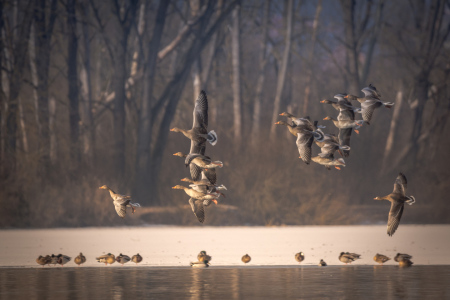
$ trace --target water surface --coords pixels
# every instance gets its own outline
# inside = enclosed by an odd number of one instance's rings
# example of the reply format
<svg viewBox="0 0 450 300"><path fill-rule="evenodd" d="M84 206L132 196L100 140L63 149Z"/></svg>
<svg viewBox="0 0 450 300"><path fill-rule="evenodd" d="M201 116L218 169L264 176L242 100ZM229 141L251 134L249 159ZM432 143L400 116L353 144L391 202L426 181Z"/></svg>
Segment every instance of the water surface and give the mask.
<svg viewBox="0 0 450 300"><path fill-rule="evenodd" d="M152 267L96 268L83 267L77 268L46 267L42 268L0 268L0 299L141 299L292 299L450 299L450 269L446 266L414 266L410 268L402 269L395 265L375 266L348 266L321 267L310 266L292 267L212 267L206 269L178 268L174 267L156 268Z"/></svg>

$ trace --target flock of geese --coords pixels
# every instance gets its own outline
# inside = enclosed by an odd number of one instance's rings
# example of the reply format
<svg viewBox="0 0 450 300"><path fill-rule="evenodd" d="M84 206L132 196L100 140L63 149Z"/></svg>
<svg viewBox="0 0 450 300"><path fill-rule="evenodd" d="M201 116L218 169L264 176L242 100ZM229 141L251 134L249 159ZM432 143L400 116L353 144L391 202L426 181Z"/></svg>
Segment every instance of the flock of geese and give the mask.
<svg viewBox="0 0 450 300"><path fill-rule="evenodd" d="M350 95L341 93L334 96L335 100L322 100L321 103L330 104L339 112L337 119L329 116L325 117L324 120L331 120L339 130L338 137L334 134L326 134L321 130L326 127L318 125L318 121L311 122L310 117L303 117L299 118L289 113L285 112L281 113L280 115L288 118L292 123L281 121L276 122L277 125L283 125L287 127L290 133L297 137L296 144L301 158L306 164L310 164L311 160L319 164L323 165L330 171L332 166L339 170L341 166L345 167L345 162L343 157L347 158L350 154L350 139L353 130L359 135L358 129L365 123L369 125L375 110L382 107L390 108L395 104L390 102L384 102L380 100L381 96L373 85L361 89L365 96L360 98L354 95ZM391 207L388 218L387 231L388 235L392 236L398 228L403 211L405 202L411 205L416 202L414 196L406 196L407 180L404 174L400 173L395 181L393 192L387 196L374 198L374 200L386 200L391 202ZM313 142L322 150L316 157L312 157L312 146ZM351 101L357 101L361 104L360 108L353 106ZM362 120L355 120L356 113L362 114ZM337 150L342 157L340 158L335 158L334 154Z"/></svg>
<svg viewBox="0 0 450 300"><path fill-rule="evenodd" d="M372 84L362 89L365 96L361 98L353 95L343 94L338 94L333 97L337 100L322 100L321 103L329 104L339 112L337 119L327 116L323 120L331 120L339 130L338 136L321 131L326 127L318 125L318 121L311 122L309 117L298 117L286 112L279 114L287 118L291 122L279 121L274 124L286 126L291 134L297 137L296 143L301 159L307 164L313 161L324 166L330 171L333 166L338 170L345 165L344 157L350 157L350 139L353 130L359 135L358 129L365 123L369 125L375 110L382 107L391 108L395 103L380 101L381 96ZM191 178L184 178L180 181L187 182L190 186L177 185L172 188L183 190L190 197L189 203L199 222L203 223L205 219L205 208L212 203L218 204L217 199L221 196L226 196L220 191L228 189L223 185L218 185L216 170L224 165L221 161L216 161L205 155L207 141L213 146L217 144L218 138L214 130L208 132L208 100L205 92L201 91L195 103L193 114L193 125L191 129L172 128L171 131L181 133L191 141L189 154L178 152L173 155L185 158L185 166L189 167ZM394 184L394 189L392 193L383 197L376 197L375 200L386 200L391 202L387 228L388 235L392 236L398 227L403 213L405 203L412 205L415 201L414 196L406 196L407 180L405 174L399 173ZM104 184L100 189L108 190L110 194L117 213L121 218L125 217L128 207L134 213L136 208L142 207L137 203L133 203L131 196L118 194ZM143 259L138 253L132 257L120 254L116 258L112 253L97 257L97 261L111 264L117 262L122 264L132 261L138 263ZM36 261L41 265L59 264L63 266L72 259L68 256L60 254L56 256L40 256ZM190 264L194 267L208 267L211 257L203 250L198 256L198 261ZM340 262L349 263L360 258L360 255L343 251L339 257ZM394 260L405 266L412 266L411 256L404 254L398 254ZM391 259L378 253L373 259L381 264ZM317 157L312 157L312 147L313 141L321 150ZM81 253L73 261L80 266L87 260ZM300 262L304 260L304 253L296 253L295 259ZM242 257L243 263L248 263L252 259L247 254ZM357 101L361 104L359 108L352 105L351 101ZM356 113L362 114L362 120L355 120ZM334 158L337 150L342 158ZM325 262L321 260L318 266L326 266Z"/></svg>
<svg viewBox="0 0 450 300"><path fill-rule="evenodd" d="M113 254L109 253L98 257L95 259L100 263L105 263L105 265L110 265L116 262L120 263L122 266L131 261L137 264L143 261L142 255L137 254L131 257L121 254L117 257ZM53 255L39 256L36 260L36 262L43 267L46 265L54 265L58 264L62 266L71 261L71 257L60 254L56 256L52 254ZM197 256L197 262L190 262L190 266L196 268L205 268L210 266L210 261L212 260L212 256L208 255L205 251L201 251ZM398 253L394 258L394 260L399 263L399 267L410 267L413 263L411 260L412 256L406 254ZM361 255L355 253L341 252L338 259L343 263L350 264L354 261L361 258ZM378 253L373 257L374 261L382 265L391 259L384 255ZM86 258L81 252L73 261L79 266L86 262ZM305 260L305 255L303 252L295 253L295 260L300 263ZM240 260L245 264L249 263L251 261L251 257L246 253ZM322 258L317 266L328 266Z"/></svg>
<svg viewBox="0 0 450 300"><path fill-rule="evenodd" d="M301 158L307 165L312 161L325 166L329 171L333 166L338 170L345 165L344 157L350 157L350 139L353 130L359 135L358 129L365 123L369 125L375 110L382 107L391 108L395 103L380 101L381 96L372 84L362 89L365 96L361 97L341 93L334 96L335 100L322 100L321 103L329 104L339 112L337 119L327 116L323 120L331 120L339 130L338 136L323 132L324 126L318 125L318 121L311 122L309 117L298 117L286 112L280 114L292 122L279 121L274 124L286 126L291 134L297 137L296 144ZM216 168L223 168L223 162L215 161L205 154L207 141L214 146L219 140L214 130L208 132L208 101L205 91L201 91L195 103L193 114L193 125L191 129L172 128L171 132L179 132L191 140L190 150L188 154L178 152L173 155L185 158L185 166L189 167L191 178L184 178L180 181L187 182L190 186L177 185L172 188L183 190L190 197L189 203L199 222L203 223L205 219L205 208L212 203L218 204L217 199L221 196L225 196L220 190L228 190L223 184L217 185ZM406 196L407 180L405 174L399 173L394 184L394 189L392 193L383 197L376 197L375 200L386 200L391 202L391 208L389 212L387 231L388 235L392 236L398 228L403 211L405 202L410 205L416 202L414 196ZM140 207L139 203L133 203L130 196L120 195L105 185L99 188L108 190L112 198L116 211L120 217L124 218L128 207L134 212L136 207ZM313 142L322 150L316 157L312 157L312 146ZM361 104L360 108L354 107L350 101L357 101ZM355 120L356 113L362 114L362 120ZM342 156L340 159L334 156L336 151Z"/></svg>

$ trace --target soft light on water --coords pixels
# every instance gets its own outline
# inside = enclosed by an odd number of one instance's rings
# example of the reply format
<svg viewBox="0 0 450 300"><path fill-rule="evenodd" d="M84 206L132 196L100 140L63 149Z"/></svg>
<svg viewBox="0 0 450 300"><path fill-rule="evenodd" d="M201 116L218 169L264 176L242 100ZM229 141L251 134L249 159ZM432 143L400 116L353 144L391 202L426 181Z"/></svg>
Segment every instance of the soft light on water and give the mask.
<svg viewBox="0 0 450 300"><path fill-rule="evenodd" d="M446 266L418 266L402 269L394 265L383 266L332 266L320 268L311 266L295 267L211 267L207 269L130 267L126 268L47 268L20 269L8 268L0 269L0 299L136 299L140 298L151 299L302 299L310 298L321 299L450 299L450 269Z"/></svg>

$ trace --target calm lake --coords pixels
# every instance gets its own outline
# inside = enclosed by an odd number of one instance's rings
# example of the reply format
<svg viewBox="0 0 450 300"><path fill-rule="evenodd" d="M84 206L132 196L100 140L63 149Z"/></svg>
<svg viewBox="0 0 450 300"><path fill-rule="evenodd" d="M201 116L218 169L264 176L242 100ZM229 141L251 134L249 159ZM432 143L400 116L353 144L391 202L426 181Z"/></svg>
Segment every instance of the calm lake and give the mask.
<svg viewBox="0 0 450 300"><path fill-rule="evenodd" d="M205 269L198 269L169 267L161 268L150 267L98 268L83 267L77 268L58 267L32 268L0 268L0 299L137 299L141 298L152 299L307 299L450 299L450 268L446 266L426 266L416 265L410 268L402 269L395 265L375 266L349 266L339 266L317 267L313 266L289 267L212 267Z"/></svg>

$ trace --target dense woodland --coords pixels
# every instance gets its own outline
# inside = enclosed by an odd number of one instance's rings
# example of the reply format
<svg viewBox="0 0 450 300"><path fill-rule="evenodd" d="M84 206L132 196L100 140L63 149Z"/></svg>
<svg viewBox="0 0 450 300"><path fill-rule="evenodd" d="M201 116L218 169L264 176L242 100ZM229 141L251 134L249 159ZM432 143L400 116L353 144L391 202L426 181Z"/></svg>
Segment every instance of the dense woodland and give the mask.
<svg viewBox="0 0 450 300"><path fill-rule="evenodd" d="M228 187L218 206L209 208L205 225L359 224L386 223L390 204L373 201L374 196L383 196L392 192L394 180L401 170L408 178L408 194L413 194L418 202L405 208L402 223L450 223L449 193L450 188L450 1L446 0L323 0L178 0L156 1L128 0L1 0L0 5L0 85L0 227L31 227L160 224L199 225L188 204L188 195L170 188L190 174L182 159L171 154L189 151L190 141L179 133L170 132L171 127L190 128L195 99L201 90L207 91L209 106L209 128L218 134L217 146L207 145L206 154L226 165L218 171L218 182ZM326 127L323 132L337 134L337 128L323 117L338 115L332 107L319 102L341 92L362 95L360 90L370 83L375 85L385 101L395 102L393 109L377 109L371 123L352 136L351 154L342 170L328 170L313 162L308 166L299 159L294 137L282 126L275 125L283 111L310 117ZM97 188L105 184L121 194L132 195L144 208L122 220L117 216L108 193ZM313 155L320 149L313 145Z"/></svg>

